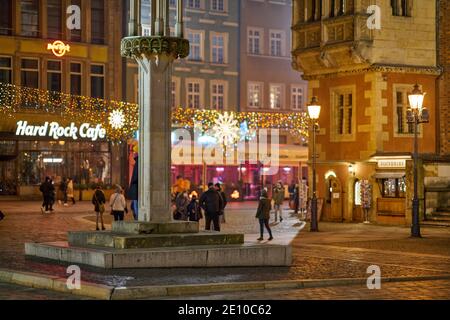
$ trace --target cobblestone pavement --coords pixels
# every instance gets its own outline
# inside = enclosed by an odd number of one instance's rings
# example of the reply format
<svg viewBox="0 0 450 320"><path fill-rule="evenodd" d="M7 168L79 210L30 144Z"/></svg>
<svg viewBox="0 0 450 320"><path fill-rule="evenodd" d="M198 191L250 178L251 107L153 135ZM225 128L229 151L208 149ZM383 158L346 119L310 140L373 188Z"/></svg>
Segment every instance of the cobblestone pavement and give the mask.
<svg viewBox="0 0 450 320"><path fill-rule="evenodd" d="M343 286L316 288L308 288L288 290L252 291L234 293L214 294L210 294L203 296L185 296L167 299L170 300L446 300L450 299L450 280L438 280L436 281L427 281L407 282L387 283L382 285L380 290L370 290L362 286Z"/></svg>
<svg viewBox="0 0 450 320"><path fill-rule="evenodd" d="M10 284L0 283L0 301L5 300L91 300L91 299L83 297L46 290L24 287Z"/></svg>
<svg viewBox="0 0 450 320"><path fill-rule="evenodd" d="M424 239L413 239L409 237L409 227L387 227L358 224L344 224L320 223L320 233L308 233L308 226L303 229L297 218L286 213L283 223L272 223L276 242L292 243L294 262L291 267L249 268L222 268L196 269L192 268L174 269L102 270L82 266L82 279L114 286L132 286L162 284L190 284L214 282L253 281L366 277L367 266L375 264L381 267L382 277L437 275L450 273L450 255L448 251L450 244L450 228L422 228ZM0 268L7 268L65 276L66 266L24 258L24 242L34 242L65 241L67 231L94 230L92 207L89 203L79 203L72 207L57 206L55 214L41 215L38 202L0 202L0 208L6 215L6 219L0 222ZM248 241L256 241L258 229L254 216L256 203L232 203L227 211L227 223L223 225L223 231L244 232Z"/></svg>

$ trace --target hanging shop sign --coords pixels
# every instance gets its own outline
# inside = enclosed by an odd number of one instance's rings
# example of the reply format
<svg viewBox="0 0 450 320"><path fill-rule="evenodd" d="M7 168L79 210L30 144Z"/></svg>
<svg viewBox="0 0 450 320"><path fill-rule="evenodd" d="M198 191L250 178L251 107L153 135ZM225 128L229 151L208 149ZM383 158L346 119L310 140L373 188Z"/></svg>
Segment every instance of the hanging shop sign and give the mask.
<svg viewBox="0 0 450 320"><path fill-rule="evenodd" d="M47 46L47 50L51 50L54 55L58 57L62 57L68 52L70 52L70 45L66 44L59 40L57 40L52 43L48 43Z"/></svg>
<svg viewBox="0 0 450 320"><path fill-rule="evenodd" d="M401 168L406 168L406 160L404 159L391 159L387 160L378 160L377 164L378 166L378 168L386 169Z"/></svg>
<svg viewBox="0 0 450 320"><path fill-rule="evenodd" d="M77 140L79 138L92 140L93 142L106 137L106 130L99 124L93 126L88 123L84 123L77 127L73 122L68 127L64 127L56 122L46 122L41 126L29 125L27 121L18 121L17 123L16 136L39 137L49 137L55 140L66 138Z"/></svg>

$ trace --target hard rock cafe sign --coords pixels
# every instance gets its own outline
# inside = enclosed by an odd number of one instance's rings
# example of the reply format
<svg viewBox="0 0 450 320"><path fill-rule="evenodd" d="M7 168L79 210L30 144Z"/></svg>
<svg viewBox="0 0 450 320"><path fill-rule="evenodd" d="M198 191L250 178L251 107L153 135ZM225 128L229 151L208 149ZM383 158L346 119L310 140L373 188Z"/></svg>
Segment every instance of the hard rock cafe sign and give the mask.
<svg viewBox="0 0 450 320"><path fill-rule="evenodd" d="M47 50L51 50L54 55L58 57L62 57L68 52L70 52L70 47L68 44L64 44L62 41L58 40L51 43L50 42L47 46Z"/></svg>

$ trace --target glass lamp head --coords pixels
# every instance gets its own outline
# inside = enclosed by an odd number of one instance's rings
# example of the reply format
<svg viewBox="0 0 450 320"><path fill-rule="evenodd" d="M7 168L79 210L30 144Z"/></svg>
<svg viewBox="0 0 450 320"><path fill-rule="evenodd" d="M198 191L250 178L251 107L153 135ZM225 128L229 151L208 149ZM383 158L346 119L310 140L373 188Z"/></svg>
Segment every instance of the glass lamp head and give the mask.
<svg viewBox="0 0 450 320"><path fill-rule="evenodd" d="M424 98L425 96L425 92L424 94L417 83L414 87L413 91L408 95L410 106L412 110L417 111L417 110L421 111L423 107Z"/></svg>
<svg viewBox="0 0 450 320"><path fill-rule="evenodd" d="M313 97L310 104L308 106L308 114L310 118L310 119L315 120L319 119L320 114L321 110L321 106L318 104L318 100L317 97Z"/></svg>

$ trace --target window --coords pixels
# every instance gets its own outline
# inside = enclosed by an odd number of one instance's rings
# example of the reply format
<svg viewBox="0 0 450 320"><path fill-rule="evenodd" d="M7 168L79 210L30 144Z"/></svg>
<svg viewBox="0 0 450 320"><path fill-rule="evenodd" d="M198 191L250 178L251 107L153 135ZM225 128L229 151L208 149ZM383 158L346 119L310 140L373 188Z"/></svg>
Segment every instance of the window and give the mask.
<svg viewBox="0 0 450 320"><path fill-rule="evenodd" d="M62 88L61 86L62 84L61 78L62 79L61 61L49 60L47 62L47 90L57 92L61 92Z"/></svg>
<svg viewBox="0 0 450 320"><path fill-rule="evenodd" d="M223 64L225 63L225 39L224 35L217 34L213 34L212 37L212 48L211 46L212 54L212 63Z"/></svg>
<svg viewBox="0 0 450 320"><path fill-rule="evenodd" d="M292 86L291 89L291 109L294 110L302 110L303 108L303 100L304 102L303 95L303 87L299 86Z"/></svg>
<svg viewBox="0 0 450 320"><path fill-rule="evenodd" d="M39 88L39 61L38 59L28 58L24 58L22 59L21 60L21 85L25 87L38 88Z"/></svg>
<svg viewBox="0 0 450 320"><path fill-rule="evenodd" d="M346 5L346 0L329 0L330 7L330 11L329 16L332 17L343 15L345 14L347 10Z"/></svg>
<svg viewBox="0 0 450 320"><path fill-rule="evenodd" d="M212 11L225 12L225 0L212 0L211 3L211 9Z"/></svg>
<svg viewBox="0 0 450 320"><path fill-rule="evenodd" d="M340 93L335 96L336 100L335 103L337 110L337 120L338 124L337 129L337 134L343 135L348 134L352 134L352 125L353 109L352 111L353 105L353 93Z"/></svg>
<svg viewBox="0 0 450 320"><path fill-rule="evenodd" d="M97 44L104 44L105 40L105 23L104 0L91 0L91 42Z"/></svg>
<svg viewBox="0 0 450 320"><path fill-rule="evenodd" d="M48 38L53 39L61 39L62 35L62 5L60 0L47 0L47 34Z"/></svg>
<svg viewBox="0 0 450 320"><path fill-rule="evenodd" d="M151 24L151 1L149 0L142 0L141 3L141 23L150 26Z"/></svg>
<svg viewBox="0 0 450 320"><path fill-rule="evenodd" d="M177 3L176 5L176 0L170 0L169 2L169 6L172 7L176 7Z"/></svg>
<svg viewBox="0 0 450 320"><path fill-rule="evenodd" d="M193 81L187 83L187 94L188 108L193 108L200 109L201 105L201 87L200 82L193 82Z"/></svg>
<svg viewBox="0 0 450 320"><path fill-rule="evenodd" d="M0 83L7 83L12 84L12 58L10 57L0 57Z"/></svg>
<svg viewBox="0 0 450 320"><path fill-rule="evenodd" d="M0 35L12 35L12 0L0 0L0 6L2 9L0 12Z"/></svg>
<svg viewBox="0 0 450 320"><path fill-rule="evenodd" d="M82 40L82 35L81 30L73 29L74 30L70 30L70 40L76 42L81 42ZM71 0L71 5L75 5L79 7L81 10L82 13L82 7L81 0Z"/></svg>
<svg viewBox="0 0 450 320"><path fill-rule="evenodd" d="M171 104L172 108L179 107L181 106L180 99L179 90L180 92L180 78L176 77L172 77L171 86Z"/></svg>
<svg viewBox="0 0 450 320"><path fill-rule="evenodd" d="M94 98L99 98L103 99L105 95L104 84L104 80L105 76L104 71L104 66L102 65L91 65L91 97Z"/></svg>
<svg viewBox="0 0 450 320"><path fill-rule="evenodd" d="M262 32L260 29L249 29L248 32L248 52L251 54L258 54L256 55L262 54L262 49L261 51L262 46L261 42Z"/></svg>
<svg viewBox="0 0 450 320"><path fill-rule="evenodd" d="M82 94L82 67L81 63L73 62L71 63L70 64L70 92L72 95L76 95L81 96Z"/></svg>
<svg viewBox="0 0 450 320"><path fill-rule="evenodd" d="M214 83L214 81L211 85L211 101L212 99L211 105L212 109L223 111L225 108L225 84L223 83Z"/></svg>
<svg viewBox="0 0 450 320"><path fill-rule="evenodd" d="M283 36L282 32L278 31L270 31L270 41L271 55L274 56L283 56Z"/></svg>
<svg viewBox="0 0 450 320"><path fill-rule="evenodd" d="M248 106L251 108L261 108L262 106L262 84L260 83L254 83L252 82L248 84Z"/></svg>
<svg viewBox="0 0 450 320"><path fill-rule="evenodd" d="M392 15L395 16L411 17L410 10L410 0L391 0Z"/></svg>
<svg viewBox="0 0 450 320"><path fill-rule="evenodd" d="M39 37L39 0L20 0L21 16L21 35L29 37Z"/></svg>
<svg viewBox="0 0 450 320"><path fill-rule="evenodd" d="M321 16L322 8L322 1L320 0L306 0L306 10L308 14L308 18L307 16L308 21L313 21L320 20Z"/></svg>
<svg viewBox="0 0 450 320"><path fill-rule="evenodd" d="M330 117L331 129L330 140L334 142L343 141L354 141L356 128L356 119L354 115L357 113L355 108L356 104L355 96L356 88L355 84L348 86L343 86L331 88L330 93Z"/></svg>
<svg viewBox="0 0 450 320"><path fill-rule="evenodd" d="M406 196L406 185L405 178L397 179L392 178L392 179L381 179L382 197L385 198L405 198Z"/></svg>
<svg viewBox="0 0 450 320"><path fill-rule="evenodd" d="M190 51L189 60L198 61L199 61L203 60L202 53L202 47L203 43L202 38L202 32L190 31L188 33L188 39L190 43Z"/></svg>
<svg viewBox="0 0 450 320"><path fill-rule="evenodd" d="M282 105L282 86L280 85L270 85L270 108L273 109L281 109Z"/></svg>
<svg viewBox="0 0 450 320"><path fill-rule="evenodd" d="M408 96L409 91L412 86L404 85L395 86L395 95L396 127L396 132L399 134L414 134L414 125L407 122L407 113L409 105Z"/></svg>
<svg viewBox="0 0 450 320"><path fill-rule="evenodd" d="M200 9L201 9L201 1L199 0L187 0L187 8Z"/></svg>

